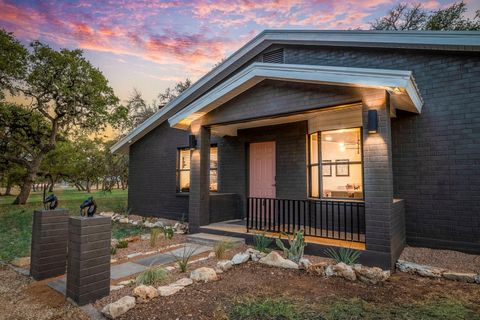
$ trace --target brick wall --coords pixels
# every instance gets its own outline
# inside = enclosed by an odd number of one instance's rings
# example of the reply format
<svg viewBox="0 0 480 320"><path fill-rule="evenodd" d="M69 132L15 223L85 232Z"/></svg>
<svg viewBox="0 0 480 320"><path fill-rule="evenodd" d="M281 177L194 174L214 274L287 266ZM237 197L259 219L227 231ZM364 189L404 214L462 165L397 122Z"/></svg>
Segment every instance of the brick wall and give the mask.
<svg viewBox="0 0 480 320"><path fill-rule="evenodd" d="M176 167L177 147L188 146L188 132L176 129L170 128L167 121L130 146L129 171L129 184L128 205L131 213L135 214L153 216L160 216L166 218L179 219L183 216L188 218L188 197L176 194Z"/></svg>
<svg viewBox="0 0 480 320"><path fill-rule="evenodd" d="M373 49L287 46L285 50L285 63L291 63L351 67L411 70L424 101L424 106L421 115L397 112L397 118L392 119L392 141L394 193L396 198L405 199L405 208L407 243L414 245L454 249L480 253L480 161L480 57L473 53L443 52L412 50Z"/></svg>

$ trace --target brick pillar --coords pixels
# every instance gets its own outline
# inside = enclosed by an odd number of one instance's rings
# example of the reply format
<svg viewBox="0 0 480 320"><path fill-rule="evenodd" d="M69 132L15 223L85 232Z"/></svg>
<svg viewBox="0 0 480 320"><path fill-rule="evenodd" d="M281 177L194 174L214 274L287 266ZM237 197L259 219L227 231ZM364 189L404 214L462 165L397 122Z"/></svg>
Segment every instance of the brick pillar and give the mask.
<svg viewBox="0 0 480 320"><path fill-rule="evenodd" d="M65 274L67 255L68 231L68 211L65 209L57 209L55 210L35 210L33 214L32 236L31 245L31 254L30 275L36 280L40 280Z"/></svg>
<svg viewBox="0 0 480 320"><path fill-rule="evenodd" d="M111 221L110 217L95 216L93 217L71 217L69 220L69 230L70 236L68 244L67 287L67 297L70 298L79 305L84 305L108 295L110 291L110 255L111 233Z"/></svg>
<svg viewBox="0 0 480 320"><path fill-rule="evenodd" d="M390 230L393 198L393 176L392 167L391 136L390 115L389 98L387 92L383 90L368 90L363 99L363 139L363 153L365 203L366 237L366 247L367 251L365 255L371 255L370 263L379 265L385 268L392 268L391 253L391 234ZM368 133L367 128L368 117L367 116L368 110L377 110L378 118L378 133Z"/></svg>
<svg viewBox="0 0 480 320"><path fill-rule="evenodd" d="M197 148L192 151L191 158L190 192L189 195L189 229L195 232L200 226L209 224L210 220L210 212L209 183L210 177L209 173L210 167L210 129L205 127L200 127L198 134L196 135L197 143Z"/></svg>

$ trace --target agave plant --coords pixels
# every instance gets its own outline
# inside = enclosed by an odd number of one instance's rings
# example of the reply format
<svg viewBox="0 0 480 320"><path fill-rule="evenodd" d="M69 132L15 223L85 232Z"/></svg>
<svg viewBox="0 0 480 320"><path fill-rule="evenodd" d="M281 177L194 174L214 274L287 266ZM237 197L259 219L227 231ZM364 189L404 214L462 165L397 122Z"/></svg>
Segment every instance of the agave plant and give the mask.
<svg viewBox="0 0 480 320"><path fill-rule="evenodd" d="M342 247L337 250L333 248L328 248L325 250L325 254L329 257L335 260L336 264L342 262L348 265L352 265L356 264L360 256L361 252L350 248L346 248Z"/></svg>
<svg viewBox="0 0 480 320"><path fill-rule="evenodd" d="M286 232L281 234L287 237L289 247L287 248L282 241L281 238L276 239L276 244L283 252L285 257L299 264L300 259L302 258L304 253L304 249L306 245L304 238L304 233L303 229L293 233L292 239Z"/></svg>
<svg viewBox="0 0 480 320"><path fill-rule="evenodd" d="M261 252L265 252L266 253L270 251L268 248L270 244L271 244L273 240L265 236L267 235L264 234L256 234L254 237L254 243L255 249Z"/></svg>

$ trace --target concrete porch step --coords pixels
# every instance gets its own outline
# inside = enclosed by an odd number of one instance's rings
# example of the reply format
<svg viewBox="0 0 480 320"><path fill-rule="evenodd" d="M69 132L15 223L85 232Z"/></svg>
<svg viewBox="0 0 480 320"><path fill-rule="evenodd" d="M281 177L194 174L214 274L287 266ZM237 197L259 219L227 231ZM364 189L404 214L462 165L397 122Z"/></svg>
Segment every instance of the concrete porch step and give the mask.
<svg viewBox="0 0 480 320"><path fill-rule="evenodd" d="M244 238L228 236L219 235L206 233L197 233L193 234L187 235L187 242L192 243L209 246L213 246L219 242L228 242L234 245L242 245L246 243Z"/></svg>

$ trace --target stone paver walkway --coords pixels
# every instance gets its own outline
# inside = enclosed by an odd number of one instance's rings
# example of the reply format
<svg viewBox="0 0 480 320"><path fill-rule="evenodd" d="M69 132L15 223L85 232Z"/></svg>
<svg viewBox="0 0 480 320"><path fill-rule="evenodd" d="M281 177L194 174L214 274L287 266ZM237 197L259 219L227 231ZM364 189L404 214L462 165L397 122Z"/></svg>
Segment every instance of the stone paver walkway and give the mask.
<svg viewBox="0 0 480 320"><path fill-rule="evenodd" d="M111 274L110 278L113 280L117 280L123 278L142 272L150 266L156 266L169 264L175 262L177 257L181 257L185 254L189 254L193 250L193 256L212 250L212 247L190 243L186 243L185 245L177 249L147 257L133 262L127 262L120 264L111 266ZM48 283L48 286L65 295L66 289L66 280L64 276Z"/></svg>

